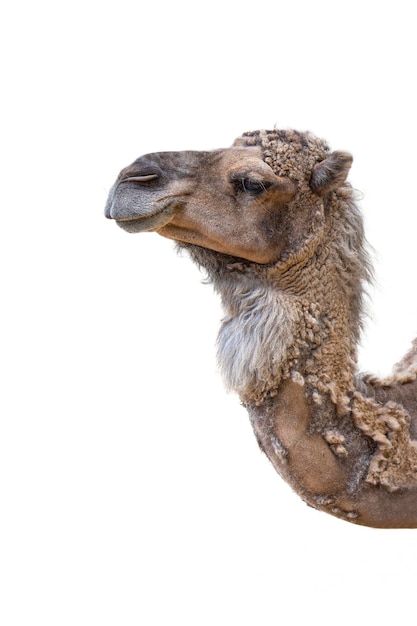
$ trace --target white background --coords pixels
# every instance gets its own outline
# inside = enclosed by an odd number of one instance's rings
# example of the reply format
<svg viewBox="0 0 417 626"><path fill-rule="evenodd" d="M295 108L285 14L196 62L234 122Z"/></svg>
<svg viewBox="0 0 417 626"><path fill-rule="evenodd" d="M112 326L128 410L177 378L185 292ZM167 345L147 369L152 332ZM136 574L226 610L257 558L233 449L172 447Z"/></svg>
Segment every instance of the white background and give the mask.
<svg viewBox="0 0 417 626"><path fill-rule="evenodd" d="M214 343L221 313L217 299L187 258L175 255L172 243L152 234L130 236L102 217L106 194L121 167L149 151L224 148L245 130L278 126L311 131L355 156L350 180L362 193L368 238L379 254L376 258L378 285L372 292L372 315L361 355L361 367L385 373L404 352L417 329L417 297L415 286L416 61L415 20L410 1L297 1L217 2L76 1L67 4L41 1L12 3L1 19L2 98L1 321L0 544L0 620L2 625L214 625L400 623L414 620L417 577L417 530L378 530L356 527L309 508L284 484L257 447L245 412L234 395L226 395L216 369Z"/></svg>

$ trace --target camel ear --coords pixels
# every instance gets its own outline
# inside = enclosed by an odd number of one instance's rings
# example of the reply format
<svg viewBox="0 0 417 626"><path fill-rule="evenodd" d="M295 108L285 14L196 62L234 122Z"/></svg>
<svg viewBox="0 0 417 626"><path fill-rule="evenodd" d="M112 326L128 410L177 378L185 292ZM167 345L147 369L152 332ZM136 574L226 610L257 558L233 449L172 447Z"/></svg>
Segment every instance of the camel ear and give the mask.
<svg viewBox="0 0 417 626"><path fill-rule="evenodd" d="M351 166L353 159L349 153L340 151L334 151L324 160L316 165L313 170L310 180L310 186L312 190L320 194L326 193L339 187L345 182Z"/></svg>

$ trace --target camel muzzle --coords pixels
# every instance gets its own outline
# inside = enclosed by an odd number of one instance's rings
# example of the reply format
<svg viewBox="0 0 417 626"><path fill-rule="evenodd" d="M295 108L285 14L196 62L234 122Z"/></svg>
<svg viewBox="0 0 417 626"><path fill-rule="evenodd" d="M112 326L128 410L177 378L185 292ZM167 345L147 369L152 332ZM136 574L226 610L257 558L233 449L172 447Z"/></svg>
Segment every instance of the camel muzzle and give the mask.
<svg viewBox="0 0 417 626"><path fill-rule="evenodd" d="M176 210L186 202L185 197L189 194L193 179L192 172L200 166L201 153L190 151L186 152L175 152L155 153L142 156L121 171L109 194L105 209L105 214L107 218L115 220L120 227L129 232L142 232L158 230L168 223L173 217Z"/></svg>
<svg viewBox="0 0 417 626"><path fill-rule="evenodd" d="M110 219L114 219L120 227L129 232L143 232L158 229L170 221L173 210L172 204L167 201L165 192L153 186L160 178L161 174L155 171L138 174L124 170L109 193L105 209L105 216Z"/></svg>

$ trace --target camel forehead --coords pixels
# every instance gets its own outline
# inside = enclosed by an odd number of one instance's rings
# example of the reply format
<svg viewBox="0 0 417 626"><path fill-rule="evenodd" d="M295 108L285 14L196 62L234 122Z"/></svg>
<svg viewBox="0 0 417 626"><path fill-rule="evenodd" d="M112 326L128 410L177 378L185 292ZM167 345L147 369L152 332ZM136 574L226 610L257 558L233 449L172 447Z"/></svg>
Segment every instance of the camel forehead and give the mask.
<svg viewBox="0 0 417 626"><path fill-rule="evenodd" d="M220 166L227 171L243 171L252 169L263 170L271 170L264 161L262 148L259 146L240 146L236 147L233 145L232 147L215 151L211 154L213 167Z"/></svg>

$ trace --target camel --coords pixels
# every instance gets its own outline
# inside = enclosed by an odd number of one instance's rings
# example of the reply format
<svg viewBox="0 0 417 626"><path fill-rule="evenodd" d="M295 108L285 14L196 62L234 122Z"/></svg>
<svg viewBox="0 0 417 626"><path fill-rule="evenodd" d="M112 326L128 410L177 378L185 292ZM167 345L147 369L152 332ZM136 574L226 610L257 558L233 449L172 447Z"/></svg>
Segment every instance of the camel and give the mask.
<svg viewBox="0 0 417 626"><path fill-rule="evenodd" d="M352 523L378 528L417 528L417 340L388 378L365 375L358 371L357 348L364 320L364 293L374 274L354 191L347 179L353 157L344 151L331 151L327 143L308 132L276 130L245 132L230 148L210 151L163 152L145 155L121 171L110 192L105 213L129 233L153 231L176 242L207 275L220 296L225 313L218 336L218 363L227 388L236 392L249 415L257 441L277 472L308 505Z"/></svg>

